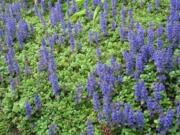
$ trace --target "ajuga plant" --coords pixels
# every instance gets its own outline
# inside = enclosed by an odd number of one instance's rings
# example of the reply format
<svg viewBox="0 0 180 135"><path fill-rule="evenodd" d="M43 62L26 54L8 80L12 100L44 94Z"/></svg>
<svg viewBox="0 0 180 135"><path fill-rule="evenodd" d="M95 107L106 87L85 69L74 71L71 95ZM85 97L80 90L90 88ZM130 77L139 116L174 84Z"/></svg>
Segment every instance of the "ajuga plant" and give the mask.
<svg viewBox="0 0 180 135"><path fill-rule="evenodd" d="M133 135L140 134L179 135L180 117L180 53L180 0L152 0L148 1L138 0L118 0L36 0L33 2L26 0L0 0L0 115L0 134L45 135L45 134L52 135L60 134L65 135L74 135L82 133L82 135Z"/></svg>

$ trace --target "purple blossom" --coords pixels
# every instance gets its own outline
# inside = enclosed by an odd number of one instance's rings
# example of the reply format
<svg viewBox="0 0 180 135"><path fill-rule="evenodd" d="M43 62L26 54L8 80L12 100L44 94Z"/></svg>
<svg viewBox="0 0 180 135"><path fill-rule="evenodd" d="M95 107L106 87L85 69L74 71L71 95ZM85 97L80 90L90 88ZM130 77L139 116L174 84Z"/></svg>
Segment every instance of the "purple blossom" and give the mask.
<svg viewBox="0 0 180 135"><path fill-rule="evenodd" d="M28 64L25 64L25 66L24 71L25 75L30 75L31 73L31 69Z"/></svg>
<svg viewBox="0 0 180 135"><path fill-rule="evenodd" d="M86 135L94 135L94 128L92 122L93 121L88 120L87 123Z"/></svg>
<svg viewBox="0 0 180 135"><path fill-rule="evenodd" d="M126 11L126 9L123 5L120 12L121 16L121 21L124 25L125 21Z"/></svg>
<svg viewBox="0 0 180 135"><path fill-rule="evenodd" d="M172 60L172 50L170 47L165 49L160 50L156 50L153 55L154 65L155 63L156 68L158 73L161 73L167 70L170 70L171 69L173 65Z"/></svg>
<svg viewBox="0 0 180 135"><path fill-rule="evenodd" d="M26 114L26 118L29 119L32 113L32 108L29 102L27 100L24 107L25 107Z"/></svg>
<svg viewBox="0 0 180 135"><path fill-rule="evenodd" d="M160 25L157 30L156 33L157 33L157 37L161 37L164 31L163 27Z"/></svg>
<svg viewBox="0 0 180 135"><path fill-rule="evenodd" d="M90 44L91 46L93 42L93 36L91 31L88 32L88 37Z"/></svg>
<svg viewBox="0 0 180 135"><path fill-rule="evenodd" d="M135 96L137 101L146 101L147 100L148 92L143 81L139 81L141 82L136 82L135 87L134 85L135 92Z"/></svg>
<svg viewBox="0 0 180 135"><path fill-rule="evenodd" d="M7 32L9 36L13 37L14 34L16 29L16 20L13 18L8 17L7 19L6 17L5 27L6 25L5 29L6 27L6 32Z"/></svg>
<svg viewBox="0 0 180 135"><path fill-rule="evenodd" d="M148 4L147 11L150 12L152 12L152 6L149 2Z"/></svg>
<svg viewBox="0 0 180 135"><path fill-rule="evenodd" d="M130 48L131 52L135 53L138 52L138 51L140 48L141 47L139 43L138 44L138 39L137 34L132 31L131 30L128 34L128 40L130 44Z"/></svg>
<svg viewBox="0 0 180 135"><path fill-rule="evenodd" d="M39 18L39 19L44 26L46 25L46 23L43 17L41 12L39 10L37 5L35 3L34 8L35 15Z"/></svg>
<svg viewBox="0 0 180 135"><path fill-rule="evenodd" d="M155 5L156 9L159 9L160 5L160 0L155 0Z"/></svg>
<svg viewBox="0 0 180 135"><path fill-rule="evenodd" d="M69 39L70 46L71 50L71 52L73 52L75 48L75 40L73 36L71 35Z"/></svg>
<svg viewBox="0 0 180 135"><path fill-rule="evenodd" d="M13 36L12 38L11 34L6 33L5 39L6 37L5 41L6 39L6 43L8 47L12 47L13 45Z"/></svg>
<svg viewBox="0 0 180 135"><path fill-rule="evenodd" d="M159 132L162 133L166 133L170 128L172 124L174 115L174 111L172 109L168 109L167 113L165 115L161 115L159 119Z"/></svg>
<svg viewBox="0 0 180 135"><path fill-rule="evenodd" d="M93 92L93 107L95 112L98 112L100 110L100 106L99 97L97 92Z"/></svg>
<svg viewBox="0 0 180 135"><path fill-rule="evenodd" d="M136 123L138 128L142 129L144 126L144 116L142 112L141 111L137 111L135 115L136 119Z"/></svg>
<svg viewBox="0 0 180 135"><path fill-rule="evenodd" d="M115 105L112 110L111 118L113 123L117 125L125 125L125 117L124 119L125 115L123 111L124 110L121 110L120 106L115 104Z"/></svg>
<svg viewBox="0 0 180 135"><path fill-rule="evenodd" d="M96 51L96 55L99 60L101 56L101 52L100 48L97 48Z"/></svg>
<svg viewBox="0 0 180 135"><path fill-rule="evenodd" d="M93 7L95 7L100 4L100 0L93 0Z"/></svg>
<svg viewBox="0 0 180 135"><path fill-rule="evenodd" d="M86 14L86 16L89 16L89 12L88 5L89 0L84 0L84 4L83 4Z"/></svg>
<svg viewBox="0 0 180 135"><path fill-rule="evenodd" d="M17 62L14 58L14 52L13 48L9 48L9 49L5 57L6 63L8 66L8 72L12 75L18 75L20 71L19 66Z"/></svg>
<svg viewBox="0 0 180 135"><path fill-rule="evenodd" d="M152 28L152 27L151 25L147 32L147 36L148 44L153 44L154 40L154 36L155 38L154 33L154 32Z"/></svg>
<svg viewBox="0 0 180 135"><path fill-rule="evenodd" d="M100 28L101 32L105 35L107 35L107 23L106 16L104 12L101 12L100 15Z"/></svg>
<svg viewBox="0 0 180 135"><path fill-rule="evenodd" d="M116 8L117 0L111 0L111 4L112 12L112 16L115 17L116 15Z"/></svg>
<svg viewBox="0 0 180 135"><path fill-rule="evenodd" d="M10 80L10 88L12 92L14 91L16 87L16 83L14 79L12 77Z"/></svg>
<svg viewBox="0 0 180 135"><path fill-rule="evenodd" d="M99 86L101 90L103 95L110 96L112 95L116 80L116 78L113 73L114 72L112 67L108 66L108 65L100 63L101 62L98 62L96 68L96 72L99 77Z"/></svg>
<svg viewBox="0 0 180 135"><path fill-rule="evenodd" d="M51 0L48 0L48 7L49 11L50 11L52 7L52 3Z"/></svg>
<svg viewBox="0 0 180 135"><path fill-rule="evenodd" d="M46 5L44 0L41 0L40 5L41 5L42 13L45 13L46 9Z"/></svg>
<svg viewBox="0 0 180 135"><path fill-rule="evenodd" d="M134 21L132 14L132 10L129 10L128 12L130 25L130 28L133 29Z"/></svg>
<svg viewBox="0 0 180 135"><path fill-rule="evenodd" d="M120 71L121 69L121 65L117 62L116 58L115 58L112 56L111 55L110 61L112 70L114 71L112 72Z"/></svg>
<svg viewBox="0 0 180 135"><path fill-rule="evenodd" d="M55 124L51 124L50 126L49 124L48 135L56 135L57 125Z"/></svg>
<svg viewBox="0 0 180 135"><path fill-rule="evenodd" d="M161 97L161 91L164 91L165 90L165 86L161 83L154 83L153 89L153 93L156 100L157 98L157 101L160 101Z"/></svg>
<svg viewBox="0 0 180 135"><path fill-rule="evenodd" d="M177 2L176 4L177 0L170 0L170 8L172 9L176 9L176 6Z"/></svg>
<svg viewBox="0 0 180 135"><path fill-rule="evenodd" d="M67 27L68 31L68 35L69 37L72 36L72 27L73 29L72 24L70 20L68 20Z"/></svg>
<svg viewBox="0 0 180 135"><path fill-rule="evenodd" d="M35 95L34 100L36 110L39 110L41 107L42 106L40 96L39 95Z"/></svg>
<svg viewBox="0 0 180 135"><path fill-rule="evenodd" d="M81 23L78 21L74 26L74 34L76 35L80 33L82 28Z"/></svg>
<svg viewBox="0 0 180 135"><path fill-rule="evenodd" d="M159 37L157 40L157 49L160 50L163 48L163 42Z"/></svg>
<svg viewBox="0 0 180 135"><path fill-rule="evenodd" d="M104 0L103 7L105 17L107 17L108 13L108 1L106 0Z"/></svg>
<svg viewBox="0 0 180 135"><path fill-rule="evenodd" d="M112 30L115 30L116 28L116 22L114 20L111 22L111 26Z"/></svg>
<svg viewBox="0 0 180 135"><path fill-rule="evenodd" d="M152 118L153 115L154 117L154 114L160 114L162 111L162 109L157 100L153 98L149 97L146 102L147 106L147 108Z"/></svg>
<svg viewBox="0 0 180 135"><path fill-rule="evenodd" d="M51 85L52 89L54 95L57 96L60 94L60 88L58 83L58 79L56 75L54 74L56 73L51 73L49 76L49 81Z"/></svg>
<svg viewBox="0 0 180 135"><path fill-rule="evenodd" d="M172 42L173 40L173 25L171 23L167 23L166 28L167 38L169 42Z"/></svg>
<svg viewBox="0 0 180 135"><path fill-rule="evenodd" d="M94 40L97 45L99 41L99 36L97 32L94 32Z"/></svg>
<svg viewBox="0 0 180 135"><path fill-rule="evenodd" d="M167 78L164 74L159 74L158 76L157 74L157 78L160 82L164 82Z"/></svg>
<svg viewBox="0 0 180 135"><path fill-rule="evenodd" d="M126 70L126 74L131 75L133 73L135 64L134 57L134 55L130 52L124 52L123 55L124 61L125 59Z"/></svg>
<svg viewBox="0 0 180 135"><path fill-rule="evenodd" d="M83 86L79 85L76 87L75 96L75 103L78 104L81 102L82 94L82 87Z"/></svg>
<svg viewBox="0 0 180 135"><path fill-rule="evenodd" d="M128 112L127 117L127 122L130 127L134 127L135 125L135 120L136 122L135 115L135 114L133 110L131 108Z"/></svg>
<svg viewBox="0 0 180 135"><path fill-rule="evenodd" d="M56 43L59 44L63 45L65 43L65 39L63 35L60 35L58 38Z"/></svg>
<svg viewBox="0 0 180 135"><path fill-rule="evenodd" d="M46 43L44 39L42 39L41 43L42 41L41 45L40 52L39 50L40 57L38 65L38 69L40 72L46 70L47 70L48 64L48 59L49 55L48 57L48 51L46 47Z"/></svg>
<svg viewBox="0 0 180 135"><path fill-rule="evenodd" d="M28 25L25 21L21 20L20 20L18 24L17 39L18 39L19 47L20 48L22 49L23 47L23 42L27 39L28 35L28 30L29 32L28 27Z"/></svg>
<svg viewBox="0 0 180 135"><path fill-rule="evenodd" d="M119 30L119 35L120 37L123 41L126 40L128 35L126 30L123 25L120 25Z"/></svg>
<svg viewBox="0 0 180 135"><path fill-rule="evenodd" d="M144 28L139 25L137 25L137 39L139 46L141 46L142 47L145 43L144 39L145 41L145 32L144 31L146 30L142 29Z"/></svg>
<svg viewBox="0 0 180 135"><path fill-rule="evenodd" d="M56 67L54 57L53 52L50 52L48 56L48 72L49 74L57 72L56 71Z"/></svg>
<svg viewBox="0 0 180 135"><path fill-rule="evenodd" d="M88 77L87 84L86 85L88 96L91 97L92 96L94 91L96 87L96 79L93 73L90 73Z"/></svg>
<svg viewBox="0 0 180 135"><path fill-rule="evenodd" d="M107 123L110 123L111 115L111 110L112 112L111 105L111 98L109 96L105 95L103 97L103 112L105 119Z"/></svg>
<svg viewBox="0 0 180 135"><path fill-rule="evenodd" d="M140 72L140 73L143 72L144 68L144 63L143 59L144 59L142 54L140 52L137 56L136 61L136 70Z"/></svg>
<svg viewBox="0 0 180 135"><path fill-rule="evenodd" d="M75 0L72 0L72 4L71 9L72 13L75 13L78 9L77 5Z"/></svg>
<svg viewBox="0 0 180 135"><path fill-rule="evenodd" d="M155 82L153 85L153 89L156 91L164 91L165 89L165 85L164 87L163 83L161 83Z"/></svg>
<svg viewBox="0 0 180 135"><path fill-rule="evenodd" d="M118 84L122 84L123 80L122 76L120 75L118 75L117 78L117 80L116 80Z"/></svg>

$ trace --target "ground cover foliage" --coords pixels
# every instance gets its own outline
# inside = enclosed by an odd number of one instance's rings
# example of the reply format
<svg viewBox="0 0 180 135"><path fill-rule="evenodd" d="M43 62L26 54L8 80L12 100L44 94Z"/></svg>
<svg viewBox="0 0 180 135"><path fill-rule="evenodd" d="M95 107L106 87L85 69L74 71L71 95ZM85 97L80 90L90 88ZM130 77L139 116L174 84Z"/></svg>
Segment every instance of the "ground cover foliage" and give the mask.
<svg viewBox="0 0 180 135"><path fill-rule="evenodd" d="M180 0L66 0L39 0L35 1L21 0L1 0L0 3L0 134L4 135L8 134L27 135L119 135L134 135L138 134L143 135L147 134L172 135L180 134L180 27Z"/></svg>

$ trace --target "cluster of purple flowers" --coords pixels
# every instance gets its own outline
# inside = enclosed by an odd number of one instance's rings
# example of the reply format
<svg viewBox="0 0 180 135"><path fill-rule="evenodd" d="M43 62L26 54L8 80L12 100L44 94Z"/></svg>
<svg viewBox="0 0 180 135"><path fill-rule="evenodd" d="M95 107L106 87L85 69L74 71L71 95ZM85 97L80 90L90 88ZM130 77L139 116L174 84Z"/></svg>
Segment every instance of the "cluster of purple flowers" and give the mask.
<svg viewBox="0 0 180 135"><path fill-rule="evenodd" d="M38 65L38 69L40 72L46 70L47 70L48 60L48 51L46 47L46 43L44 39L42 39L41 47L39 52L40 56L39 62Z"/></svg>
<svg viewBox="0 0 180 135"><path fill-rule="evenodd" d="M60 88L58 83L58 79L56 75L56 67L53 54L53 50L51 48L51 50L49 53L46 47L46 43L44 39L42 39L42 45L40 49L40 57L38 65L38 68L40 72L43 71L47 71L48 73L48 79L52 87L53 93L53 94L57 96L57 94L58 96L60 92Z"/></svg>
<svg viewBox="0 0 180 135"><path fill-rule="evenodd" d="M173 121L174 115L174 111L172 109L168 109L167 113L165 115L161 115L159 119L159 130L160 134L166 134L169 129L171 126Z"/></svg>
<svg viewBox="0 0 180 135"><path fill-rule="evenodd" d="M31 70L28 59L29 58L25 57L25 63L24 72L26 76L30 75L32 71Z"/></svg>
<svg viewBox="0 0 180 135"><path fill-rule="evenodd" d="M16 29L16 20L14 18L10 17L8 17L7 19L6 17L5 24L6 22L5 26L6 34L5 32L6 36L6 44L10 47L14 46L13 45L13 40Z"/></svg>
<svg viewBox="0 0 180 135"><path fill-rule="evenodd" d="M105 12L101 12L100 15L100 26L101 32L104 34L102 35L107 35L107 21Z"/></svg>
<svg viewBox="0 0 180 135"><path fill-rule="evenodd" d="M146 100L146 105L151 117L152 117L156 114L160 114L162 112L162 108L157 100L151 97L148 97L147 102Z"/></svg>
<svg viewBox="0 0 180 135"><path fill-rule="evenodd" d="M173 52L171 47L169 47L164 49L158 50L156 50L153 55L154 65L155 63L156 68L158 73L165 73L163 72L168 71L172 69L173 65Z"/></svg>
<svg viewBox="0 0 180 135"><path fill-rule="evenodd" d="M49 15L50 19L49 17L52 26L54 26L60 23L61 25L62 31L64 31L65 33L66 27L66 23L65 25L64 17L63 13L61 9L61 5L60 1L57 1L55 5L55 6L50 9L50 17Z"/></svg>
<svg viewBox="0 0 180 135"><path fill-rule="evenodd" d="M135 87L135 96L137 101L146 101L148 97L148 92L143 81L139 81L141 82L136 82L134 89Z"/></svg>
<svg viewBox="0 0 180 135"><path fill-rule="evenodd" d="M39 110L41 107L42 106L40 96L39 95L35 95L34 100L36 110Z"/></svg>
<svg viewBox="0 0 180 135"><path fill-rule="evenodd" d="M11 76L18 75L20 71L19 65L18 64L14 57L15 53L12 47L9 47L8 51L5 57L6 65L7 63L9 73Z"/></svg>
<svg viewBox="0 0 180 135"><path fill-rule="evenodd" d="M35 4L34 6L34 10L35 14L39 19L43 25L44 27L46 25L46 21L45 21L41 12L38 8L38 5Z"/></svg>
<svg viewBox="0 0 180 135"><path fill-rule="evenodd" d="M93 0L92 5L93 3L93 7L95 7L99 5L100 5L101 1L99 0Z"/></svg>
<svg viewBox="0 0 180 135"><path fill-rule="evenodd" d="M31 118L29 117L31 117L33 113L33 109L29 101L26 101L24 106L26 114L26 118L29 119ZM39 95L35 95L34 100L34 102L36 110L39 110L41 107L42 106L40 96Z"/></svg>
<svg viewBox="0 0 180 135"><path fill-rule="evenodd" d="M48 79L51 85L53 92L54 95L57 96L60 94L60 88L58 83L58 79L56 73L56 67L53 54L52 52L49 53L48 64Z"/></svg>
<svg viewBox="0 0 180 135"><path fill-rule="evenodd" d="M177 0L171 0L170 3L170 14L168 18L167 24L166 26L167 38L169 42L174 44L175 48L177 46L179 46L180 42L180 32L179 17L180 19L178 12L179 14L180 8L180 2Z"/></svg>
<svg viewBox="0 0 180 135"><path fill-rule="evenodd" d="M89 18L91 21L93 17L93 15L88 6L89 2L89 0L84 0L84 7L87 18Z"/></svg>
<svg viewBox="0 0 180 135"><path fill-rule="evenodd" d="M91 46L93 43L93 42L97 44L98 44L99 40L99 36L98 32L94 31L96 32L93 32L89 31L88 34L88 36L90 44Z"/></svg>
<svg viewBox="0 0 180 135"><path fill-rule="evenodd" d="M153 92L155 99L157 99L159 102L161 98L161 92L165 90L165 85L164 87L163 83L155 82L153 86Z"/></svg>
<svg viewBox="0 0 180 135"><path fill-rule="evenodd" d="M116 8L117 0L111 0L111 4L112 12L112 16L115 17L116 15Z"/></svg>
<svg viewBox="0 0 180 135"><path fill-rule="evenodd" d="M94 135L94 128L92 123L89 119L87 122L87 124L86 135Z"/></svg>
<svg viewBox="0 0 180 135"><path fill-rule="evenodd" d="M88 77L88 78L86 86L87 92L89 97L92 97L93 93L94 92L96 88L96 83L97 85L96 80L96 76L92 73L90 73Z"/></svg>
<svg viewBox="0 0 180 135"><path fill-rule="evenodd" d="M28 35L28 30L29 32L28 27L28 25L25 21L21 20L18 22L18 25L17 37L19 44L19 48L21 48L22 50L23 46L23 42L27 39Z"/></svg>
<svg viewBox="0 0 180 135"><path fill-rule="evenodd" d="M135 61L134 54L131 52L127 52L127 51L123 53L123 57L125 61L126 69L126 73L127 75L131 75L133 73L135 66Z"/></svg>
<svg viewBox="0 0 180 135"><path fill-rule="evenodd" d="M29 102L27 101L26 100L25 106L26 114L26 118L29 119L32 113L32 108Z"/></svg>
<svg viewBox="0 0 180 135"><path fill-rule="evenodd" d="M136 111L132 110L132 107L128 104L116 103L113 108L112 111L112 123L116 124L118 126L128 126L132 128L142 129L144 126L144 116L142 112L140 111Z"/></svg>

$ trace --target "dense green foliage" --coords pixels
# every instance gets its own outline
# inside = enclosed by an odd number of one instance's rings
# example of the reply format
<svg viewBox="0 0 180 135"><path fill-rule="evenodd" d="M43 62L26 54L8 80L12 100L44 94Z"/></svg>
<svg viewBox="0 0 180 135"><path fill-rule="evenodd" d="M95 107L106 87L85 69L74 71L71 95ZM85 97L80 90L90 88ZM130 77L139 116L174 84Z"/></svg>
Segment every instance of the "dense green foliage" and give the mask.
<svg viewBox="0 0 180 135"><path fill-rule="evenodd" d="M100 48L102 54L100 58L101 62L109 64L111 56L115 57L118 63L122 63L122 67L123 83L115 87L113 99L114 102L125 102L131 104L134 110L140 109L139 103L135 102L134 89L135 80L125 74L125 67L122 52L129 49L129 41L122 41L119 36L119 27L114 32L111 28L112 15L108 13L108 36L100 35L99 43L90 45L88 37L88 31L100 31L99 20L100 10L99 6L94 10L90 3L88 7L94 11L92 20L87 19L81 1L79 0L79 11L71 16L72 22L81 21L83 28L81 32L75 39L75 49L72 53L68 42L66 41L65 45L55 44L53 51L57 70L57 75L61 91L60 95L55 97L52 92L50 84L48 80L48 75L46 72L38 73L39 50L41 46L41 42L42 38L46 38L54 33L61 33L60 26L52 27L49 18L49 9L43 15L46 21L46 25L44 27L38 18L34 13L34 8L32 3L29 3L27 10L24 8L21 10L22 18L34 27L34 31L26 41L25 41L23 50L18 49L18 43L15 38L14 42L15 58L20 68L20 73L17 78L16 87L14 92L10 91L9 80L9 75L6 63L4 59L6 48L0 51L0 125L0 134L10 134L14 133L25 135L43 135L48 134L48 127L54 122L57 126L57 134L62 135L78 135L86 130L86 120L92 119L95 130L95 135L102 135L102 125L97 120L97 114L93 111L92 99L87 96L86 86L88 75L90 72L94 71L98 59L96 55L96 48ZM139 22L143 27L147 29L149 25L149 22L153 22L155 30L160 24L165 27L169 11L169 0L161 0L160 9L158 10L155 9L154 0L143 0L143 6L141 6L139 1L133 2L124 0L125 9L132 9L135 22ZM175 102L179 101L180 97L180 88L179 84L180 70L178 66L171 71L167 73L168 79L166 83L166 93L163 93L161 103L161 104L165 113L170 108L175 108ZM146 110L144 113L145 121L145 125L143 131L139 132L134 129L128 128L118 128L118 130L112 129L112 134L118 135L149 134L156 134L156 129L158 126L158 120L157 118L153 120L149 118L149 114ZM144 81L147 88L151 90L153 82L156 82L156 67L151 63L149 63L140 77ZM34 108L34 97L37 93L41 97L42 107L41 109L37 111L33 108L33 113L30 119L26 119L24 105L27 99ZM83 86L82 99L79 104L75 104L75 93L76 87L80 84ZM117 14L116 23L119 25L121 21L119 13L123 4L122 0L117 0ZM179 127L174 119L173 125L168 134L174 135L180 133ZM28 58L28 62L32 72L30 75L26 76L24 72L26 57ZM147 12L147 7L148 3L151 3L153 8L152 12ZM167 46L167 41L164 34L163 38L165 46ZM175 50L176 58L179 54L179 49ZM0 40L2 48L6 42ZM66 11L67 5L63 4L63 10ZM78 43L82 43L82 48L78 48ZM66 22L68 19L67 15L65 15ZM127 26L130 24L127 21Z"/></svg>

